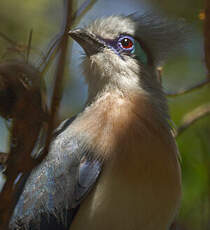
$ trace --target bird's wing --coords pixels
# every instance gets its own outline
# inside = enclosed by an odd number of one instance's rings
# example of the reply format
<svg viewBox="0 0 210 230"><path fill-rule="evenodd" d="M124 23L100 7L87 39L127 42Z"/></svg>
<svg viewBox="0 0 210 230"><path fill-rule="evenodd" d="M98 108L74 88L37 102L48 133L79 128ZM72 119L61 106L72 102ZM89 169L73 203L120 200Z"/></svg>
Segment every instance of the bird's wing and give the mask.
<svg viewBox="0 0 210 230"><path fill-rule="evenodd" d="M63 123L57 131L57 137L55 137L48 155L46 159L32 172L27 181L14 211L14 213L10 223L10 229L16 229L20 230L24 229L31 230L37 229L44 230L50 229L63 230L68 229L75 214L81 202L96 182L101 170L101 162L96 160L94 161L87 158L85 152L82 151L78 143L78 139L74 137L69 138L65 132L65 129L70 129L69 126L72 121L68 120Z"/></svg>

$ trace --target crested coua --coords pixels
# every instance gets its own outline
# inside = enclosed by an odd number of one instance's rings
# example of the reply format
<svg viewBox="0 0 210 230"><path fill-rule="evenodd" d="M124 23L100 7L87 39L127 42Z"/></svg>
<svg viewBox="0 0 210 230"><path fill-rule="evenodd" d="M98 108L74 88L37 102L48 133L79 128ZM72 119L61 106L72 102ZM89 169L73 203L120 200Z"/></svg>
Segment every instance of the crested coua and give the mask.
<svg viewBox="0 0 210 230"><path fill-rule="evenodd" d="M172 52L176 50L182 28L174 22L160 19L156 16L146 15L139 16L132 15L128 16L115 16L99 19L82 29L76 29L69 31L69 35L82 46L85 52L85 56L82 65L84 72L85 79L88 85L88 98L84 110L74 118L64 121L55 133L48 156L31 174L19 199L10 223L10 229L38 229L103 230L107 229L118 230L168 230L177 213L180 204L181 192L181 175L176 144L171 131L166 100L157 75L157 66Z"/></svg>

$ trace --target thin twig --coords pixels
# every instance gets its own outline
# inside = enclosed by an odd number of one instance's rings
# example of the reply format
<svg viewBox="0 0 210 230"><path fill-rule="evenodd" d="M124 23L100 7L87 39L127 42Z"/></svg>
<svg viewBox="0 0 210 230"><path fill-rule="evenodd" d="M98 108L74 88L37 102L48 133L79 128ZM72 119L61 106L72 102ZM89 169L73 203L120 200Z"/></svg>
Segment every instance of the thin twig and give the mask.
<svg viewBox="0 0 210 230"><path fill-rule="evenodd" d="M57 112L59 107L62 94L62 81L64 73L65 63L67 55L68 37L68 31L71 25L71 21L73 8L73 1L69 0L65 0L65 7L66 13L65 11L64 27L63 34L60 42L59 55L56 73L55 78L53 94L51 102L51 115L48 124L47 136L46 138L45 147L43 153L40 158L41 161L43 159L48 152L51 140L52 134L54 129L55 123L57 116Z"/></svg>
<svg viewBox="0 0 210 230"><path fill-rule="evenodd" d="M93 6L97 1L98 0L86 0L79 8L75 14L73 16L73 20L75 24L78 24L81 19Z"/></svg>
<svg viewBox="0 0 210 230"><path fill-rule="evenodd" d="M6 162L8 157L8 153L0 152L0 165L4 165Z"/></svg>
<svg viewBox="0 0 210 230"><path fill-rule="evenodd" d="M196 108L190 112L186 114L182 120L181 124L177 129L175 132L174 136L177 137L181 135L184 131L197 121L209 115L210 115L210 103L207 104L203 105L202 105Z"/></svg>
<svg viewBox="0 0 210 230"><path fill-rule="evenodd" d="M210 2L209 0L205 0L205 12L204 29L204 42L205 58L205 62L209 75L210 73L210 28L209 30L210 26ZM210 79L210 76L209 77Z"/></svg>
<svg viewBox="0 0 210 230"><path fill-rule="evenodd" d="M38 103L40 98L39 92L34 91L30 94L31 91L25 90L23 95L20 96L17 106L19 117L15 118L13 123L11 145L10 153L7 162L7 170L4 172L8 179L3 188L0 199L1 199L0 214L0 229L4 230L8 229L9 220L15 205L14 195L18 186L14 186L14 181L18 174L20 172L29 174L34 167L45 157L48 152L54 127L55 121L57 117L57 112L59 107L62 94L62 79L63 79L65 63L67 54L68 38L68 32L73 22L71 21L73 4L71 0L65 0L65 15L61 38L55 47L58 48L59 54L55 78L54 88L51 103L51 115L49 119L47 134L44 151L38 160L31 157L30 153L33 151L40 129L42 121L42 112L37 111L37 106L34 106L34 94L38 95ZM23 72L23 79L21 78L19 82L23 85L23 88L27 86L31 83L30 78L28 82L24 82L26 76ZM29 44L27 58L29 56L30 46ZM10 114L10 111L5 110L5 114ZM31 35L28 43L31 44ZM25 112L26 109L29 113L31 109L31 114ZM36 129L33 133L33 139L31 132ZM15 73L19 73L21 71L15 71ZM30 135L28 135L28 130L30 130ZM24 165L23 161L28 163ZM39 77L35 77L35 79L39 79ZM39 121L38 116L41 116Z"/></svg>
<svg viewBox="0 0 210 230"><path fill-rule="evenodd" d="M28 43L26 53L26 63L28 63L30 54L31 47L32 37L33 30L31 28L29 35Z"/></svg>
<svg viewBox="0 0 210 230"><path fill-rule="evenodd" d="M45 57L39 66L40 72L43 73L44 73L47 67L52 60L52 57L55 57L57 52L58 52L61 41L61 38L63 34L63 32L59 32L52 40L50 43L48 50ZM72 13L71 23L68 29L70 29L73 24L78 24L81 19L93 6L96 2L98 0L86 0L78 9L73 15Z"/></svg>
<svg viewBox="0 0 210 230"><path fill-rule="evenodd" d="M6 35L4 33L0 32L0 37L1 37L8 42L14 46L18 45L17 44L16 42L11 39Z"/></svg>
<svg viewBox="0 0 210 230"><path fill-rule="evenodd" d="M162 74L163 68L162 67L158 67L157 70L157 74L158 80L162 86Z"/></svg>
<svg viewBox="0 0 210 230"><path fill-rule="evenodd" d="M192 92L201 88L209 84L210 82L210 78L207 77L206 79L188 88L182 89L175 92L166 92L166 96L171 97L179 96Z"/></svg>
<svg viewBox="0 0 210 230"><path fill-rule="evenodd" d="M61 37L63 33L60 33L58 34L54 37L50 43L51 45L50 44L47 52L45 56L44 54L44 58L42 58L42 61L40 65L39 63L39 69L41 73L44 73L46 69L50 62L50 58L54 55L52 54L56 54L56 52L58 49L58 45L61 39Z"/></svg>

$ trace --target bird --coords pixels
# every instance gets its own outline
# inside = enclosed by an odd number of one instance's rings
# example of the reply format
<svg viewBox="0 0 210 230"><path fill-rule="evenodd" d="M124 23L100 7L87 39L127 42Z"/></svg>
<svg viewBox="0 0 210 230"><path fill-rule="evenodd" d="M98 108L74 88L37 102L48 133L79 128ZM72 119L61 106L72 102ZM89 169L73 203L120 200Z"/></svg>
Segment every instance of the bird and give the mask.
<svg viewBox="0 0 210 230"><path fill-rule="evenodd" d="M83 75L88 86L88 95L86 103L82 111L72 118L65 120L55 131L48 155L38 167L34 169L28 178L16 206L10 222L10 229L41 230L45 229L70 230L98 229L129 230L168 230L179 210L182 191L181 182L181 173L178 149L174 138L169 116L167 101L158 77L157 67L163 64L166 59L175 52L181 40L182 28L176 21L166 19L149 13L140 15L135 14L127 15L114 15L97 19L82 28L70 29L69 34L83 49L85 54L82 60Z"/></svg>

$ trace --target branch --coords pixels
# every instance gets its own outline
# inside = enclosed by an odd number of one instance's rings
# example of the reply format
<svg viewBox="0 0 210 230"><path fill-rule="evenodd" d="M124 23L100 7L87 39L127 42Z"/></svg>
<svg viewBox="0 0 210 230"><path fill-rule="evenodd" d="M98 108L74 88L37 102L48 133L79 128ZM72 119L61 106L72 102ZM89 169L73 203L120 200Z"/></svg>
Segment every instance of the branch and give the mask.
<svg viewBox="0 0 210 230"><path fill-rule="evenodd" d="M53 49L57 51L59 50L60 51L60 55L58 61L55 80L53 93L51 107L51 114L50 119L48 123L48 128L45 146L43 153L45 153L40 156L40 160L42 160L48 152L51 141L53 130L54 130L57 113L62 95L62 83L65 64L66 57L67 53L68 33L69 30L73 24L75 19L76 19L77 13L78 11L81 11L79 15L84 15L87 10L97 1L91 1L90 2L85 8L82 12L80 7L79 9L73 16L72 12L73 8L72 0L66 0L65 5L66 12L66 16L63 28L62 36L59 40L58 44L56 44L57 42L53 43L54 48ZM84 8L84 5L82 5L82 8ZM57 46L59 46L59 49L57 49Z"/></svg>
<svg viewBox="0 0 210 230"><path fill-rule="evenodd" d="M192 92L201 88L209 84L210 83L210 79L208 76L206 79L198 83L195 83L197 84L191 86L191 87L179 90L175 92L168 92L164 93L167 95L165 96L172 97L178 96L182 95Z"/></svg>
<svg viewBox="0 0 210 230"><path fill-rule="evenodd" d="M162 86L162 74L163 68L162 67L158 67L157 70L157 76L158 80Z"/></svg>
<svg viewBox="0 0 210 230"><path fill-rule="evenodd" d="M210 25L210 2L209 0L205 0L205 4L204 31L204 41L205 61L208 72L208 77L203 81L187 89L182 90L176 93L172 93L166 95L168 96L175 96L182 95L186 93L191 92L204 86L210 83L210 29L209 31ZM210 104L206 104L198 107L192 111L185 115L180 126L179 126L175 132L174 136L177 137L182 134L185 130L197 121L209 115L210 115Z"/></svg>
<svg viewBox="0 0 210 230"><path fill-rule="evenodd" d="M210 72L210 28L209 30L210 26L210 2L209 0L205 0L205 12L204 29L204 43L205 57L205 61L208 72L209 74ZM210 76L209 77L210 79Z"/></svg>
<svg viewBox="0 0 210 230"><path fill-rule="evenodd" d="M16 61L11 62L0 63L0 115L7 119L7 118L11 118L12 122L9 154L5 155L1 163L6 164L6 169L3 173L7 176L7 180L0 194L0 229L4 230L8 229L8 224L16 203L15 196L17 190L17 186L15 186L15 180L21 172L27 174L37 165L37 161L30 156L36 144L45 118L45 112L43 108L43 102L41 94L41 75L35 68L25 63L21 63Z"/></svg>
<svg viewBox="0 0 210 230"><path fill-rule="evenodd" d="M4 33L0 32L0 37L1 37L9 43L14 46L18 45L17 44L16 42L11 39L6 35Z"/></svg>
<svg viewBox="0 0 210 230"><path fill-rule="evenodd" d="M40 163L44 159L48 152L51 141L52 133L53 132L62 94L62 82L64 73L64 69L67 55L68 37L68 32L73 23L72 18L73 4L71 0L65 0L65 13L63 27L59 35L58 42L53 43L53 48L50 47L49 58L54 54L59 51L59 54L51 103L51 114L48 120L48 127L44 150L37 160L31 156L31 155L35 149L40 133L44 121L46 121L46 113L42 110L43 102L41 98L41 75L36 69L26 63L8 63L0 65L0 114L5 118L12 118L12 129L10 145L10 151L6 160L7 167L4 173L7 178L7 180L0 195L0 229L4 230L8 229L8 224L14 208L18 199L19 198L15 196L18 188L17 184L24 180L24 176L29 175L32 169ZM28 61L31 44L32 32L30 32L26 56ZM21 172L23 176L16 182L15 182ZM7 37L3 36L8 42L12 43ZM49 61L45 64L44 68L48 65Z"/></svg>
<svg viewBox="0 0 210 230"><path fill-rule="evenodd" d="M2 59L3 58L8 54L12 52L15 52L21 55L22 59L25 60L25 58L27 63L28 63L29 55L31 50L32 50L36 53L41 56L43 60L45 59L45 55L41 52L43 51L38 50L35 48L31 46L32 36L32 30L30 30L28 41L28 43L27 45L23 44L19 44L11 39L6 35L4 33L0 32L0 37L1 37L11 45L11 46L6 48L7 51L2 55ZM22 53L26 53L26 56L25 54L23 55Z"/></svg>
<svg viewBox="0 0 210 230"><path fill-rule="evenodd" d="M166 96L170 97L179 96L184 94L189 93L193 91L201 88L210 83L210 28L210 2L209 0L205 0L205 10L204 17L201 19L204 20L204 46L205 58L205 62L208 72L207 78L204 80L188 88L179 90L176 92L166 92Z"/></svg>
<svg viewBox="0 0 210 230"><path fill-rule="evenodd" d="M177 129L174 134L175 138L176 137L180 136L183 132L197 121L209 115L210 115L210 103L207 104L203 105L202 105L196 108L190 112L185 115L182 120L181 124Z"/></svg>
<svg viewBox="0 0 210 230"><path fill-rule="evenodd" d="M33 31L31 28L29 35L28 43L26 53L26 63L30 62L29 61L30 51L31 50L32 36Z"/></svg>
<svg viewBox="0 0 210 230"><path fill-rule="evenodd" d="M86 0L79 8L75 13L73 16L73 20L75 24L78 24L81 19L93 6L97 1L98 0Z"/></svg>
<svg viewBox="0 0 210 230"><path fill-rule="evenodd" d="M0 165L4 166L8 158L8 153L0 152ZM1 171L1 170L0 169L0 171Z"/></svg>
<svg viewBox="0 0 210 230"><path fill-rule="evenodd" d="M44 57L39 65L40 72L44 73L47 68L48 67L50 62L52 61L59 49L58 47L59 47L61 43L61 39L63 35L63 31L62 31L56 35L55 36L50 43L48 50L46 53L45 59ZM98 0L86 0L78 9L73 15L72 13L72 15L69 27L68 29L70 29L71 28L73 24L78 24L81 19L92 7L96 2Z"/></svg>
<svg viewBox="0 0 210 230"><path fill-rule="evenodd" d="M41 160L45 157L48 152L52 136L53 131L55 126L55 122L57 117L57 113L62 95L62 86L64 71L66 58L67 56L68 36L68 32L70 27L72 23L71 21L73 9L73 1L69 0L66 0L65 3L64 9L66 10L65 15L62 35L59 46L59 54L56 72L52 99L51 102L51 112L48 124L47 136L43 153L41 156L40 160Z"/></svg>

